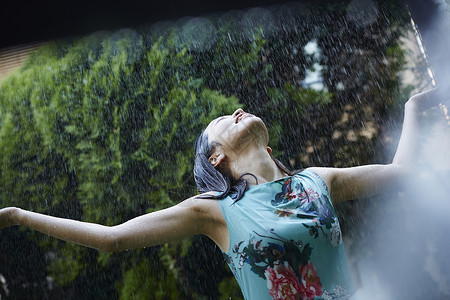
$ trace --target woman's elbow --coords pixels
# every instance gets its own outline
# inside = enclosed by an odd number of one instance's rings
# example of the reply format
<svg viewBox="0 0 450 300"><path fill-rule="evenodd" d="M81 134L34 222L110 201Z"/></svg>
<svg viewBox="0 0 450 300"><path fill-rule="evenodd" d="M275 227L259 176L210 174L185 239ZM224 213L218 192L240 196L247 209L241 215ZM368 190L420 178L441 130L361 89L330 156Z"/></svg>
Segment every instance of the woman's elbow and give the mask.
<svg viewBox="0 0 450 300"><path fill-rule="evenodd" d="M107 242L109 243L106 243L100 246L98 250L99 250L103 252L110 253L114 252L118 250L114 245L115 244L111 242Z"/></svg>
<svg viewBox="0 0 450 300"><path fill-rule="evenodd" d="M108 233L103 237L101 242L99 245L98 250L105 252L110 253L122 250L121 248L120 250L120 236L116 230L112 227L110 227L110 229Z"/></svg>

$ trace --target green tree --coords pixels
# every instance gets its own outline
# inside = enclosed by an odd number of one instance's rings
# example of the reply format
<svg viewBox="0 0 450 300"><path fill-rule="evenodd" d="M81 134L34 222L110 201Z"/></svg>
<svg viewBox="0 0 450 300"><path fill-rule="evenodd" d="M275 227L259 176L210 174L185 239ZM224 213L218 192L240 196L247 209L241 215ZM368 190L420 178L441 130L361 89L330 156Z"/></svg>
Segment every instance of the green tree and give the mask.
<svg viewBox="0 0 450 300"><path fill-rule="evenodd" d="M192 178L193 144L198 133L215 117L229 112L238 107L237 99L206 88L201 78L197 78L189 71L192 59L185 49L178 49L171 34L146 45L141 35L128 31L111 34L99 34L78 40L53 44L42 49L31 58L21 71L11 76L0 88L1 108L0 149L2 154L1 177L1 206L14 205L53 215L112 225L141 214L173 205L196 192ZM131 277L140 271L148 260L158 260L158 252L139 251L121 255L123 261L77 246L36 235L36 241L52 254L47 256L49 274L60 285L71 284L110 268L109 263L124 271L125 284L120 291L124 299L135 293ZM174 274L168 267L151 285L176 286ZM139 291L149 297L158 295L157 289L146 289ZM175 244L159 251L168 255L180 245ZM159 266L167 267L162 258Z"/></svg>

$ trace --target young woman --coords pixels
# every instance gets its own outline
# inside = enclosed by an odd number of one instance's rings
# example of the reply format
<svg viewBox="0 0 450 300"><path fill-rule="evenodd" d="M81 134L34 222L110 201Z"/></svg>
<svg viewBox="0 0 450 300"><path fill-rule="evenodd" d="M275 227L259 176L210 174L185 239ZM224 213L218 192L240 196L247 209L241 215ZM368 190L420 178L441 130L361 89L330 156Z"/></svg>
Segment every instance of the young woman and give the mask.
<svg viewBox="0 0 450 300"><path fill-rule="evenodd" d="M313 167L293 175L280 163L272 158L267 129L261 119L239 109L230 115L220 117L212 121L197 140L194 174L200 195L192 197L172 207L138 217L113 227L48 216L12 207L0 209L0 229L14 225L23 225L60 239L108 252L152 246L198 234L204 234L211 238L222 250L247 299L346 299L351 297L353 290L342 244L339 224L332 205L342 201L369 196L394 186L397 179L406 173L415 162L418 139L419 112L440 102L438 93L435 89L413 96L405 105L405 115L402 132L397 151L391 164L362 166L350 168L331 168Z"/></svg>

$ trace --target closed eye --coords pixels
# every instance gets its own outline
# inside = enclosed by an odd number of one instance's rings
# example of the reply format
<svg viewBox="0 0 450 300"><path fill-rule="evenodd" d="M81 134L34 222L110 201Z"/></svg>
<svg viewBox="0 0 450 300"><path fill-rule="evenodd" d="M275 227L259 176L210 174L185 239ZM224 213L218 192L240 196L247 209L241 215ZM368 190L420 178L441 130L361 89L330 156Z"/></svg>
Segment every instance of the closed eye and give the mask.
<svg viewBox="0 0 450 300"><path fill-rule="evenodd" d="M217 124L222 120L227 117L223 116L221 117L219 117L216 122L215 124Z"/></svg>

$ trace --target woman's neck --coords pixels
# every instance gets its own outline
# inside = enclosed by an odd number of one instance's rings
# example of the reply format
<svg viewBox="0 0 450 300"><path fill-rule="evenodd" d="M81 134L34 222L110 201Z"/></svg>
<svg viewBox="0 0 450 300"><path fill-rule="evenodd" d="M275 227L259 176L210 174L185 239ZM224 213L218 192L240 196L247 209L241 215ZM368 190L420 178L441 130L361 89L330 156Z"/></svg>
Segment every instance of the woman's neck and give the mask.
<svg viewBox="0 0 450 300"><path fill-rule="evenodd" d="M234 178L238 178L244 173L250 173L256 177L257 182L254 177L249 175L245 176L245 178L248 182L249 185L255 185L276 180L288 176L279 169L271 157L266 147L257 147L255 148L248 149L244 152L239 154L235 157L229 157L229 161L228 168Z"/></svg>

